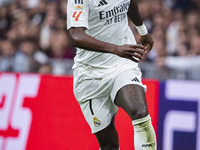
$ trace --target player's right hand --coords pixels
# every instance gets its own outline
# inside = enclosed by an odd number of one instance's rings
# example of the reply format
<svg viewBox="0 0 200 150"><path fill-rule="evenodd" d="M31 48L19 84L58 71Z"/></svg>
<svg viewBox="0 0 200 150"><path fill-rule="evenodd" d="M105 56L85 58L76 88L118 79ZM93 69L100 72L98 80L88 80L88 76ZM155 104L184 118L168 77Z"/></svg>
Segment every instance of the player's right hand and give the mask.
<svg viewBox="0 0 200 150"><path fill-rule="evenodd" d="M142 45L136 45L124 44L126 45L121 45L117 46L116 51L115 49L115 54L116 54L121 57L127 58L133 61L138 63L139 61L143 59L143 55L145 50L145 47Z"/></svg>

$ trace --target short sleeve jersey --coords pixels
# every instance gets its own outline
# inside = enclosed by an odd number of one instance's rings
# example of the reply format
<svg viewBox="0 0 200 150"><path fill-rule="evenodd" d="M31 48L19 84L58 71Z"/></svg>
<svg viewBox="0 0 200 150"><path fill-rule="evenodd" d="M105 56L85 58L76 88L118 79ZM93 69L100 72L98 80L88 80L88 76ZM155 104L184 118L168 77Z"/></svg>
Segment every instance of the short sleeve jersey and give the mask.
<svg viewBox="0 0 200 150"><path fill-rule="evenodd" d="M130 4L130 0L68 0L67 11L67 29L74 27L86 27L86 34L87 34L101 41L119 45L128 44L136 44L135 39L128 25L128 21L127 12ZM134 62L128 59L123 58L118 56L114 54L97 52L87 50L79 48L77 48L77 52L74 59L75 63L73 67L74 68L81 66L89 66L104 69L109 69L113 71L120 65L125 63L129 63L132 68L138 65Z"/></svg>

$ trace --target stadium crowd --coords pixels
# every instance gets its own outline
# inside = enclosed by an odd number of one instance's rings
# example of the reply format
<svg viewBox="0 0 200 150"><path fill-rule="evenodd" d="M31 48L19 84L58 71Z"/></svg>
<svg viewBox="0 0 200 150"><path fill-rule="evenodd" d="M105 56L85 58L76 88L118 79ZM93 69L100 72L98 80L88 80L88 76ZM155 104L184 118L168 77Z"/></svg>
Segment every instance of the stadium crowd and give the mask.
<svg viewBox="0 0 200 150"><path fill-rule="evenodd" d="M70 45L67 34L66 27L66 0L2 0L0 3L0 71L15 72L33 72L44 73L65 74L69 74L72 65L76 50ZM145 24L152 35L155 42L152 50L143 61L151 63L158 68L166 68L184 70L195 68L200 68L200 0L138 0L138 5ZM138 34L133 24L130 22L131 28L137 39Z"/></svg>

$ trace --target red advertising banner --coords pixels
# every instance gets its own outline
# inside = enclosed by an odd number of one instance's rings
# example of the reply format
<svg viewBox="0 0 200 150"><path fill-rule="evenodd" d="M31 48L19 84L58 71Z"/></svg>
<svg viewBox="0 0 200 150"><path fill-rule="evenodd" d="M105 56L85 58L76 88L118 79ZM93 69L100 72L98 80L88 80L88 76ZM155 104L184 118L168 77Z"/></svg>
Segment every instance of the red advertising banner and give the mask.
<svg viewBox="0 0 200 150"><path fill-rule="evenodd" d="M22 74L2 73L0 76L0 150L56 150L78 150L82 149L87 150L92 150L99 149L97 141L91 132L81 112L78 104L74 97L72 88L73 80L72 76L56 76L32 74ZM120 109L116 117L116 126L119 133L120 147L123 150L128 150L133 149L133 128L130 120L123 110ZM157 133L158 105L158 81L151 80L144 80L144 84L146 84L148 88L147 93L148 106L152 119L153 124Z"/></svg>

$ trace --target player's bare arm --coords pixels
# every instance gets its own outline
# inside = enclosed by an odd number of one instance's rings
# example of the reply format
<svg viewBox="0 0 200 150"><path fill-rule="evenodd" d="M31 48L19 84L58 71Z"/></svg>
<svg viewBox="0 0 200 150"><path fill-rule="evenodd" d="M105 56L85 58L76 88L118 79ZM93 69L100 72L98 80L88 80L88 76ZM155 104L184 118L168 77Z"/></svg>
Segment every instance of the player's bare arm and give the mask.
<svg viewBox="0 0 200 150"><path fill-rule="evenodd" d="M92 51L98 52L109 53L115 54L121 57L127 58L135 62L139 62L143 57L144 50L144 46L140 45L132 45L128 44L122 45L118 45L112 44L98 40L90 36L85 33L86 28L82 27L78 27L74 28L70 28L68 32L69 36L73 46L85 49Z"/></svg>
<svg viewBox="0 0 200 150"><path fill-rule="evenodd" d="M131 0L131 1L128 12L128 16L133 23L137 26L142 26L143 24L143 22L141 16L139 12L138 6L136 0ZM152 49L154 41L153 40L153 39L149 33L145 34L147 35L142 35L140 36L140 40L141 44L145 47L145 53L147 53Z"/></svg>

